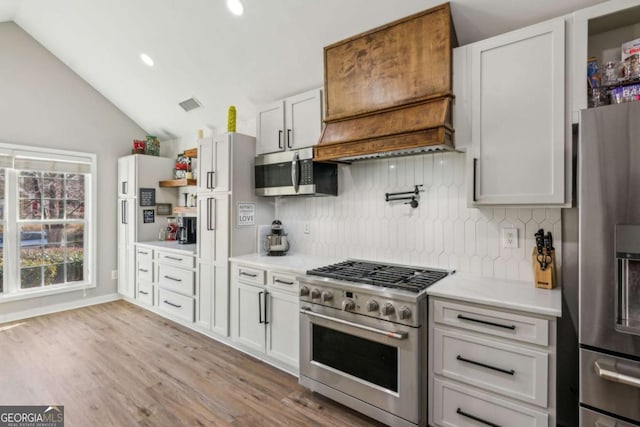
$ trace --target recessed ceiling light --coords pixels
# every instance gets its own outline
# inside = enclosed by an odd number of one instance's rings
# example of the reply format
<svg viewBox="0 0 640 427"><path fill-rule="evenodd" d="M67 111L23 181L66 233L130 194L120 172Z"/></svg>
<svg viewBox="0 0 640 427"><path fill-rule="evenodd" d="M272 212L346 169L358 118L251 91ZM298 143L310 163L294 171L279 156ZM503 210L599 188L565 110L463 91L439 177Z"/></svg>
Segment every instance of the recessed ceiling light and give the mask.
<svg viewBox="0 0 640 427"><path fill-rule="evenodd" d="M227 6L230 11L235 15L239 16L243 15L244 11L244 7L241 1L239 0L227 0Z"/></svg>
<svg viewBox="0 0 640 427"><path fill-rule="evenodd" d="M152 67L154 64L154 62L151 57L146 54L142 53L140 54L140 58L147 66Z"/></svg>

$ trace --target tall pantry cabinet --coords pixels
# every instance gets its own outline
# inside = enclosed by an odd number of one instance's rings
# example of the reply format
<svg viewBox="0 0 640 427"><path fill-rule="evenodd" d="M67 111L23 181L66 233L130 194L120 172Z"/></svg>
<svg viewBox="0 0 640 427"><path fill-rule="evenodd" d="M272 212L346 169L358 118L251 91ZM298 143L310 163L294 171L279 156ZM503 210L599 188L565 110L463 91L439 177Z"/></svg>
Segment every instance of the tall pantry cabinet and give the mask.
<svg viewBox="0 0 640 427"><path fill-rule="evenodd" d="M197 198L198 220L197 247L197 261L198 277L197 290L199 297L196 312L196 324L202 328L210 330L221 336L229 336L229 257L256 252L257 246L257 225L268 224L273 220L274 212L273 203L267 199L255 196L254 181L255 138L237 133L226 133L212 137L198 140L198 177Z"/></svg>
<svg viewBox="0 0 640 427"><path fill-rule="evenodd" d="M159 181L172 178L174 163L173 159L146 155L131 155L118 158L118 221L117 225L118 251L118 293L126 297L135 298L135 252L134 243L141 241L157 240L160 223L145 223L143 219L143 210L155 209L155 206L140 206L139 195L139 188L149 188L155 190L156 203L175 203L175 195L172 191L158 186Z"/></svg>

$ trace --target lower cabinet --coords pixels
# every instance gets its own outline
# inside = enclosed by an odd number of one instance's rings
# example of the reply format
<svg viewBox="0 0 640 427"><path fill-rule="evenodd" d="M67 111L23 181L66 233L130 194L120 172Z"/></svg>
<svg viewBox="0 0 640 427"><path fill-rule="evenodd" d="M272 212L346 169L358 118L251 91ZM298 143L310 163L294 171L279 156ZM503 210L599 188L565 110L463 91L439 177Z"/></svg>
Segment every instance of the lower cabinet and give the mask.
<svg viewBox="0 0 640 427"><path fill-rule="evenodd" d="M298 283L293 274L264 270L244 265L232 264L231 295L231 338L235 344L251 353L272 363L293 372L298 372L299 350L299 318Z"/></svg>

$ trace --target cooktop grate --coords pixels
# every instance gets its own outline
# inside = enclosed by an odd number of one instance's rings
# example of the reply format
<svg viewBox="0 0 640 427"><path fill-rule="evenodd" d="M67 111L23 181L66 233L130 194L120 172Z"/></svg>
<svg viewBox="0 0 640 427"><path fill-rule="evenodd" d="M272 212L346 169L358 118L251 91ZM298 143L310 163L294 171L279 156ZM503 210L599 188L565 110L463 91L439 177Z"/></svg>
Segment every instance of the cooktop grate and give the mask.
<svg viewBox="0 0 640 427"><path fill-rule="evenodd" d="M367 284L376 286L400 289L417 293L448 275L448 271L435 269L428 269L420 267L402 266L384 264L366 261L360 261L350 260L310 270L306 274L329 278Z"/></svg>

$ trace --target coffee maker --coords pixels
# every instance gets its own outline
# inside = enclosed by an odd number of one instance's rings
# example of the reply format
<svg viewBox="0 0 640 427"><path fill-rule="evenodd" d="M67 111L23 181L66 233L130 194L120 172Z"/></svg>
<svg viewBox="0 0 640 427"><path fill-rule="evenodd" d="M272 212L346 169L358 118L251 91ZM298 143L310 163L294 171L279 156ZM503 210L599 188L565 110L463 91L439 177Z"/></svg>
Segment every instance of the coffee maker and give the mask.
<svg viewBox="0 0 640 427"><path fill-rule="evenodd" d="M280 220L273 220L271 227L271 233L266 236L265 244L265 248L268 256L281 256L285 255L289 249L289 244L286 233L284 233L284 229Z"/></svg>
<svg viewBox="0 0 640 427"><path fill-rule="evenodd" d="M179 244L192 244L196 243L196 222L197 218L193 217L179 216L177 220L177 239Z"/></svg>

